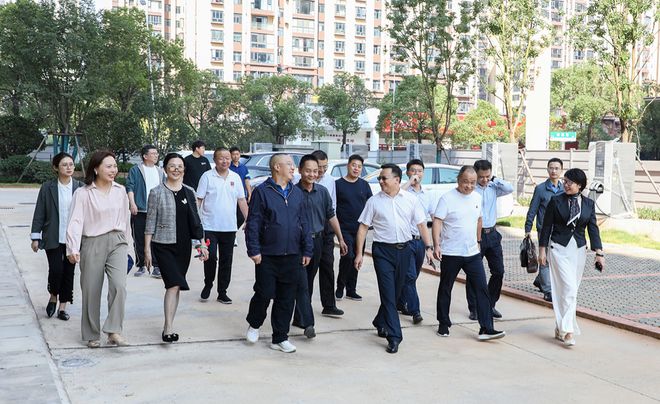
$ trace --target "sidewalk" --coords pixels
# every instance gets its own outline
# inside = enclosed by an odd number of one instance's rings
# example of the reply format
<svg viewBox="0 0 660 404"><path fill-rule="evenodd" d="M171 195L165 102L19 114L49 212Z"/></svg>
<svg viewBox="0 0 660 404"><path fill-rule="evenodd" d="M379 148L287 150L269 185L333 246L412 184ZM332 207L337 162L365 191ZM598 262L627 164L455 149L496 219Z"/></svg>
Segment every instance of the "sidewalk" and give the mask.
<svg viewBox="0 0 660 404"><path fill-rule="evenodd" d="M459 402L463 403L492 402L660 402L660 386L656 380L660 370L660 345L656 340L580 318L583 334L571 350L560 345L553 339L554 321L551 309L504 296L498 305L505 318L495 326L508 332L506 339L485 343L476 342L478 324L468 320L463 285L457 283L453 293L451 338L441 338L436 335L435 305L438 277L423 273L418 280L424 323L413 327L410 317L402 317L404 340L397 355L385 354L385 341L377 337L370 323L378 308L377 288L371 260L367 258L359 279L359 292L365 299L361 302L342 300L337 305L347 312L343 319L321 317L318 296L314 296L317 338L307 341L298 329L292 329L292 341L299 349L294 355L270 351L270 324L263 325L260 341L254 346L244 344L245 318L252 289L254 267L246 256L242 236L235 252L233 278L229 293L235 304L227 306L216 302L214 292L208 302L199 302L203 271L199 261L192 262L188 277L192 290L182 294L175 325L182 341L168 346L161 343L163 281L129 276L124 335L132 346L89 350L80 339L80 294L77 276L70 322L45 317L47 263L44 253L34 254L29 248L29 226L32 210L37 190L0 190L0 209L0 223L0 258L5 263L3 281L11 277L11 259L16 261L26 289L0 286L0 298L31 321L9 321L5 306L0 317L0 402L56 402L69 400L74 403L105 402L283 402ZM24 369L29 369L30 378L40 378L27 386ZM12 337L25 334L19 343Z"/></svg>

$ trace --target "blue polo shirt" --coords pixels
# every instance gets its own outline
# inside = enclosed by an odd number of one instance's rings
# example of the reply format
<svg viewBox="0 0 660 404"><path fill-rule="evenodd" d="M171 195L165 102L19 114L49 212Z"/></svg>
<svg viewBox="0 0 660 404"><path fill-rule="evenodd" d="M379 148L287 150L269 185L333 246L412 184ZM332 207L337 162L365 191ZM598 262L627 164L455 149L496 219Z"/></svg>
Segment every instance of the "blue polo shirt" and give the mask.
<svg viewBox="0 0 660 404"><path fill-rule="evenodd" d="M248 193L245 181L247 180L245 179L251 179L250 174L249 176L249 171L245 165L240 163L239 164L238 166L235 166L233 162L229 165L230 170L234 172L240 176L245 193L246 198L248 195Z"/></svg>

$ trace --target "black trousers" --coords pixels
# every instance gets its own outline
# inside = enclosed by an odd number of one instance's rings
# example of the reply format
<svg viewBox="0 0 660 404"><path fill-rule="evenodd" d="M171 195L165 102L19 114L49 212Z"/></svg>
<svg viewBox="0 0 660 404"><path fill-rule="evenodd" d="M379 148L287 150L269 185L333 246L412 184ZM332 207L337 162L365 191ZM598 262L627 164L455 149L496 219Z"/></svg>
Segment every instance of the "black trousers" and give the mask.
<svg viewBox="0 0 660 404"><path fill-rule="evenodd" d="M245 219L237 203L236 209L237 227L239 230L245 221Z"/></svg>
<svg viewBox="0 0 660 404"><path fill-rule="evenodd" d="M311 304L311 299L313 292L314 279L320 262L323 244L323 236L313 237L313 244L314 248L310 263L305 267L300 278L299 286L296 295L296 302L293 322L304 327L314 325L314 321L313 310Z"/></svg>
<svg viewBox="0 0 660 404"><path fill-rule="evenodd" d="M355 243L356 233L346 232L342 231L343 238L348 247L348 253L344 256L340 257L339 266L339 270L337 278L337 289L342 291L345 287L347 293L355 293L357 284L358 272L354 267L355 253ZM364 244L362 247L364 251Z"/></svg>
<svg viewBox="0 0 660 404"><path fill-rule="evenodd" d="M144 266L144 239L145 233L147 212L138 212L137 214L131 216L131 224L133 235L135 252L137 257L136 258L135 266L139 268ZM152 253L152 266L157 267L158 265L157 261L154 255Z"/></svg>
<svg viewBox="0 0 660 404"><path fill-rule="evenodd" d="M324 308L332 308L336 307L334 288L335 279L334 274L334 263L335 245L334 240L335 236L334 232L325 230L323 237L320 260L318 267L319 281L319 288L321 303ZM310 287L310 296L314 288ZM310 284L313 284L313 280Z"/></svg>
<svg viewBox="0 0 660 404"><path fill-rule="evenodd" d="M255 266L255 275L254 294L249 305L249 310L246 320L252 328L260 328L267 316L267 310L271 300L274 300L271 315L271 323L273 331L272 338L272 343L279 343L288 339L289 325L293 314L295 298L302 270L301 257L297 255L271 256L264 255L260 264Z"/></svg>
<svg viewBox="0 0 660 404"><path fill-rule="evenodd" d="M71 264L66 257L66 244L60 244L57 248L45 250L46 252L49 267L48 278L48 284L47 289L50 294L57 295L60 303L68 302L73 304L73 289L75 264Z"/></svg>
<svg viewBox="0 0 660 404"><path fill-rule="evenodd" d="M493 329L492 307L490 301L483 266L481 254L477 254L469 257L444 255L443 253L441 263L441 271L440 280L437 297L437 318L440 325L451 327L452 324L449 315L452 288L459 271L462 269L470 279L474 287L477 309L478 320L481 327L489 330Z"/></svg>
<svg viewBox="0 0 660 404"><path fill-rule="evenodd" d="M205 238L210 241L209 247L209 259L204 262L204 280L205 286L212 287L216 276L216 263L217 265L217 279L218 277L217 291L219 295L226 294L228 288L230 283L233 259L233 252L236 232L223 232L205 231Z"/></svg>
<svg viewBox="0 0 660 404"><path fill-rule="evenodd" d="M501 243L502 237L500 233L495 230L488 233L482 232L481 245L481 256L486 258L491 276L488 282L489 297L493 308L500 297L505 269L504 270L503 253ZM476 311L476 305L475 286L471 283L469 275L466 280L466 295L469 311L472 312Z"/></svg>

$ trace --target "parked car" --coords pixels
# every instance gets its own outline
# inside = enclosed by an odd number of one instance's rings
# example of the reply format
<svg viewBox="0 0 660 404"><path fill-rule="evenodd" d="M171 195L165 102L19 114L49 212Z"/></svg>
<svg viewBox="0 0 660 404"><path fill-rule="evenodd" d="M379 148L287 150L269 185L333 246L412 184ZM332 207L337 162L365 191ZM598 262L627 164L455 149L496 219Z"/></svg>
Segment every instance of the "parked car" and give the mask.
<svg viewBox="0 0 660 404"><path fill-rule="evenodd" d="M423 188L430 192L432 200L437 201L442 194L456 187L456 180L461 166L457 166L435 163L426 163L422 183ZM497 206L498 218L508 217L513 213L513 193L497 199ZM377 178L380 174L380 169L373 172L364 178L369 184L374 194L381 191ZM401 184L407 182L409 178L406 174L406 164L399 164L403 172Z"/></svg>
<svg viewBox="0 0 660 404"><path fill-rule="evenodd" d="M343 177L347 172L347 159L342 159L340 160L329 160L326 175L328 174L337 179ZM364 161L361 177L365 177L374 172L380 170L380 165ZM252 169L250 169L250 174L252 178L251 185L255 187L265 181L270 174L270 171L259 176L255 176ZM294 177L294 182L298 181L300 177L297 167L297 162Z"/></svg>

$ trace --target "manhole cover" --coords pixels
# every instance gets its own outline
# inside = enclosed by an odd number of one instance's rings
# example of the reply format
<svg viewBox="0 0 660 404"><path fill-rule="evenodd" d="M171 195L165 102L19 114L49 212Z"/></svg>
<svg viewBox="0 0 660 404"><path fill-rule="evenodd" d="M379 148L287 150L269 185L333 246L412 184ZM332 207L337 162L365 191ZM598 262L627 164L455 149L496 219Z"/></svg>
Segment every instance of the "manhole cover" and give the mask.
<svg viewBox="0 0 660 404"><path fill-rule="evenodd" d="M95 365L93 364L95 363L91 360L82 358L69 358L71 359L66 359L59 362L62 367L71 368L87 367Z"/></svg>

